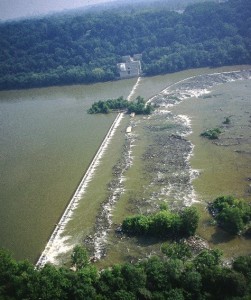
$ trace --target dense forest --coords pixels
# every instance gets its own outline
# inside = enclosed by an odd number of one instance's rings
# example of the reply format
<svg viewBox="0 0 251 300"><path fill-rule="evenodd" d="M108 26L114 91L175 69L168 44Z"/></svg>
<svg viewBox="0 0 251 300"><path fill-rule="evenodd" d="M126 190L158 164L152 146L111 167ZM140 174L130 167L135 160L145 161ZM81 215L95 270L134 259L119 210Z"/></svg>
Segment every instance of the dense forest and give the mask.
<svg viewBox="0 0 251 300"><path fill-rule="evenodd" d="M25 88L78 83L89 83L116 79L118 75L116 64L121 61L121 56L142 53L142 67L145 75L152 75L177 71L189 68L251 63L251 0L230 0L222 3L208 2L190 5L182 12L171 11L164 7L153 6L140 10L135 9L127 10L118 9L102 11L84 12L76 14L65 14L41 18L1 23L0 28L0 89Z"/></svg>
<svg viewBox="0 0 251 300"><path fill-rule="evenodd" d="M95 266L89 262L88 253L82 246L75 246L72 255L72 269L65 267L57 268L47 264L43 269L36 269L27 261L16 262L8 252L0 249L0 298L6 300L34 299L51 300L135 300L149 299L154 300L213 300L249 300L251 293L251 256L242 256L234 259L231 268L223 265L222 254L219 250L203 250L195 256L191 255L190 249L183 243L171 245L162 245L163 257L153 256L134 264L127 263L104 269L99 273Z"/></svg>

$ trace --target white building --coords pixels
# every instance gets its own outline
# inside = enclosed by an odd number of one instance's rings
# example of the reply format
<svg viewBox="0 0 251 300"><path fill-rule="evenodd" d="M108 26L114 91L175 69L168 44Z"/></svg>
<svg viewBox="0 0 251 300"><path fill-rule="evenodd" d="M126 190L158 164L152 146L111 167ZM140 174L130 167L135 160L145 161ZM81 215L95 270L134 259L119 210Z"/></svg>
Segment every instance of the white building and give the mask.
<svg viewBox="0 0 251 300"><path fill-rule="evenodd" d="M133 57L129 56L123 56L122 59L123 62L118 64L117 65L119 71L120 77L121 78L139 77L142 72L140 59L141 61L142 55L140 54L135 54Z"/></svg>

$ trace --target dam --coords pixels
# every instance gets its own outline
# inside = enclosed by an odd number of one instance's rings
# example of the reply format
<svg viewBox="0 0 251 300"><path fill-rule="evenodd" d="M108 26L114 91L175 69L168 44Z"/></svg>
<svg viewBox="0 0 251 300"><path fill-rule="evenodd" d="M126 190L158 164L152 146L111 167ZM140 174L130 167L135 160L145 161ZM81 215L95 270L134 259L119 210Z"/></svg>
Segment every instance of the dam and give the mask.
<svg viewBox="0 0 251 300"><path fill-rule="evenodd" d="M112 138L124 115L124 112L118 114L111 126L109 130L95 155L72 197L64 212L59 221L56 225L54 230L49 239L44 250L40 256L36 264L37 268L43 267L47 262L55 263L55 259L59 252L60 252L62 240L61 235L63 233L68 222L71 218L74 210L75 210L83 196L89 183L92 178L94 173L100 162L103 154L109 145ZM137 81L133 87L127 98L130 102L136 90L136 89L140 82L140 76Z"/></svg>

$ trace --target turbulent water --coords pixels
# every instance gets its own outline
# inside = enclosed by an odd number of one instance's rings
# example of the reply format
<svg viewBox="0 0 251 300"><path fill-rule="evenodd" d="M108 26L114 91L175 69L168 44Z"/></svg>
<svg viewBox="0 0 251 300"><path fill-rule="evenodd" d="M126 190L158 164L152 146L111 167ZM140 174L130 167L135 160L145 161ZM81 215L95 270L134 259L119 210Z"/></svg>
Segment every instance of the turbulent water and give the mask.
<svg viewBox="0 0 251 300"><path fill-rule="evenodd" d="M180 207L190 205L197 199L192 182L200 172L191 168L190 162L190 158L193 154L193 146L187 137L191 132L191 126L189 117L184 115L175 115L170 108L190 97L198 97L210 93L210 89L216 85L238 80L251 78L251 70L248 71L242 71L218 73L191 77L171 85L149 100L157 108L153 114L149 117L140 117L135 119L131 119L129 125L133 127L133 132L125 135L125 141L122 155L120 159L113 167L113 178L107 187L108 195L100 207L92 233L84 238L84 243L92 252L94 261L100 259L107 255L107 245L111 232L113 235L113 215L117 203L123 194L127 194L127 190L128 170L133 166L134 148L142 142L142 140L147 140L141 155L139 159L142 161L142 174L138 174L142 179L142 186L138 189L140 196L136 194L130 204L134 206L133 212L147 213L156 210L161 202L167 202L174 209L180 209ZM54 246L50 245L51 253L46 249L40 259L39 264L49 261L54 263L58 263L56 256L70 249L74 245L67 244L67 237L64 237L59 234L55 240ZM81 199L85 185L81 183L77 191L80 193L77 197L78 201ZM140 82L138 79L128 98L131 98L135 93ZM70 204L66 212L70 212L75 207ZM61 220L58 227L62 230L61 225ZM90 174L94 171L88 170ZM70 217L71 213L67 216Z"/></svg>
<svg viewBox="0 0 251 300"><path fill-rule="evenodd" d="M74 245L67 243L69 238L68 236L62 236L70 219L72 218L74 211L78 206L86 191L88 184L92 179L96 169L100 163L103 155L111 141L113 136L125 113L119 113L113 123L101 145L75 192L61 218L54 230L44 250L38 260L36 264L37 267L43 267L47 262L58 264L59 262L57 259L58 256L71 250ZM108 200L103 203L96 221L95 228L95 233L92 239L92 243L94 248L94 259L100 259L104 252L103 250L104 246L103 245L106 240L107 232L110 228L111 222L111 212L123 189L122 184L123 178L122 178L124 171L131 165L130 148L131 148L132 138L128 136L128 145L129 149L125 152L127 156L121 165L118 176L119 180L114 180L111 184L111 190L112 192ZM127 98L129 102L134 94L136 89L140 81L139 77Z"/></svg>
<svg viewBox="0 0 251 300"><path fill-rule="evenodd" d="M190 165L189 159L193 153L193 145L186 139L186 135L191 134L191 129L190 120L188 116L173 114L170 110L171 107L188 98L193 97L198 97L210 93L210 89L216 85L238 80L247 79L251 79L251 70L247 71L242 71L218 73L207 75L202 75L189 78L172 85L165 89L159 94L152 98L150 102L158 107L155 113L151 118L152 125L148 125L148 130L155 132L154 143L148 147L145 153L146 168L152 173L152 185L159 185L159 191L154 193L152 199L157 199L168 200L170 202L176 203L179 207L183 205L190 205L196 198L192 183L193 179L198 175L198 171L192 169Z"/></svg>
<svg viewBox="0 0 251 300"><path fill-rule="evenodd" d="M89 167L81 181L68 205L61 218L59 222L56 226L45 248L36 265L40 267L49 262L53 263L57 263L56 257L61 253L71 250L72 245L66 246L67 237L63 237L61 236L64 231L66 226L68 222L72 217L74 211L78 206L79 202L82 198L90 181L93 177L95 171L99 164L103 154L110 142L112 137L122 118L124 114L119 114L115 120L112 125L99 149L91 163ZM105 211L105 208L102 210Z"/></svg>
<svg viewBox="0 0 251 300"><path fill-rule="evenodd" d="M126 184L128 167L132 166L132 160L127 158L134 156L134 149L132 145L136 147L145 139L147 139L146 145L140 158L143 166L141 170L142 174L137 175L142 178L142 186L138 191L131 192L130 199L131 211L135 213L148 213L158 209L160 202L167 202L171 209L179 209L183 206L190 205L198 200L192 182L200 173L196 170L192 169L190 162L190 158L193 154L194 145L186 138L192 131L190 117L183 115L176 115L172 112L171 107L190 97L198 97L210 93L210 89L216 85L237 80L247 79L251 79L251 71L237 71L239 72L218 73L210 75L203 75L189 78L168 87L160 93L149 100L154 105L158 107L150 117L143 117L133 121L133 129L134 133L127 135L126 139L125 148L122 158L115 167L114 173L116 177L110 187L111 189L110 199L117 198L109 207L110 216L113 210L112 206L118 201L122 193L127 194ZM107 242L107 238L99 241L98 248L103 250L100 252L94 246L94 256L100 258L106 255ZM96 231L98 235L106 227L106 236L112 227L112 217L109 220L109 226L102 227L101 223L97 222L100 226L96 226ZM92 236L87 242L89 246L92 242ZM101 208L101 217L103 211Z"/></svg>

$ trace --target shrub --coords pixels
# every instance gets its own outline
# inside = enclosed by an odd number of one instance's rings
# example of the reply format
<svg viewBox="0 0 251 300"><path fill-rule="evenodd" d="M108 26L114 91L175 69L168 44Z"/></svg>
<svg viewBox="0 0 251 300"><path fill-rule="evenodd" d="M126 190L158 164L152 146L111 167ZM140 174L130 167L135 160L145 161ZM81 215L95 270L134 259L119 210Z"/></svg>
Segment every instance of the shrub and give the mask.
<svg viewBox="0 0 251 300"><path fill-rule="evenodd" d="M222 131L218 128L213 128L215 129L210 129L205 131L202 133L201 134L202 137L205 137L209 139L218 139L221 132Z"/></svg>
<svg viewBox="0 0 251 300"><path fill-rule="evenodd" d="M222 196L217 198L216 198L212 204L210 209L219 226L220 226L225 230L232 234L237 234L243 232L250 222L251 218L251 206L242 199L237 199L232 196Z"/></svg>
<svg viewBox="0 0 251 300"><path fill-rule="evenodd" d="M187 237L191 235L194 235L198 225L199 216L197 211L194 207L185 208L185 209L179 213L173 213L167 210L162 210L159 212L150 216L138 215L128 217L123 221L122 225L122 229L125 233L135 235L144 235L146 234L158 237L166 238L169 237L173 238L182 236L183 237Z"/></svg>

